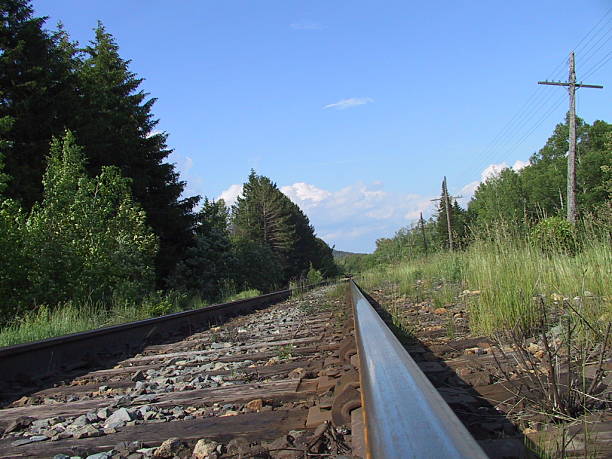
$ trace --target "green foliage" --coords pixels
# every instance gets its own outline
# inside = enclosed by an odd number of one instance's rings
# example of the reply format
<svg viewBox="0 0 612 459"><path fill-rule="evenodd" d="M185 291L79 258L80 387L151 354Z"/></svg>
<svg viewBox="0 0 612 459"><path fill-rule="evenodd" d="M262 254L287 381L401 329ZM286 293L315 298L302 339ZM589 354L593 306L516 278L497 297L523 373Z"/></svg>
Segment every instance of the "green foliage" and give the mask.
<svg viewBox="0 0 612 459"><path fill-rule="evenodd" d="M178 312L184 309L188 303L188 296L181 292L172 291L165 293L162 291L156 291L146 295L143 299L140 307L146 317L154 317L166 315L174 312Z"/></svg>
<svg viewBox="0 0 612 459"><path fill-rule="evenodd" d="M274 290L282 285L284 275L281 267L281 263L276 254L267 245L242 239L234 239L232 245L232 254L236 260L235 270L233 274L234 284L243 289L256 289L263 292L269 292Z"/></svg>
<svg viewBox="0 0 612 459"><path fill-rule="evenodd" d="M232 250L228 227L229 211L222 199L216 202L205 199L203 207L196 217L195 244L187 249L185 258L179 263L166 283L171 286L200 296L210 301L218 300L229 280L233 282L237 261Z"/></svg>
<svg viewBox="0 0 612 459"><path fill-rule="evenodd" d="M14 201L4 199L0 212L0 245L6 245L7 262L0 267L0 290L5 294L2 314L4 318L38 304L54 305L70 300L84 301L88 299L96 301L121 293L130 297L142 295L151 287L154 275L152 266L157 246L156 239L146 224L144 212L131 200L129 180L121 176L116 168L106 166L96 178L89 178L85 172L83 151L75 143L73 133L67 132L62 140L56 139L52 143L44 180L43 202L35 205L27 218Z"/></svg>
<svg viewBox="0 0 612 459"><path fill-rule="evenodd" d="M42 183L49 143L53 137L62 136L65 128L75 131L87 157L86 170L92 176L100 175L104 166L117 166L124 177L130 177L130 192L146 213L147 223L157 235L160 247L155 259L158 285L167 276L193 243L192 229L194 222L192 211L199 197L181 198L184 187L173 165L164 161L172 151L166 147L166 133L154 133L157 122L151 111L155 101L140 89L141 80L129 68L130 62L120 57L118 45L102 24L98 24L93 41L85 49L72 41L61 25L56 31L44 30L45 18L35 18L29 0L4 0L2 10L3 20L0 25L0 124L10 119L11 127L7 130L0 129L3 140L0 150L5 153L6 170L12 179L7 197L18 200L27 213L42 197Z"/></svg>
<svg viewBox="0 0 612 459"><path fill-rule="evenodd" d="M310 285L314 285L323 282L324 278L320 271L315 269L312 265L312 262L311 264L306 277L307 279L307 284Z"/></svg>
<svg viewBox="0 0 612 459"><path fill-rule="evenodd" d="M574 254L577 249L577 240L574 225L561 217L550 217L541 221L531 229L530 235L533 242L539 248L548 253L555 253L564 252L570 254Z"/></svg>
<svg viewBox="0 0 612 459"><path fill-rule="evenodd" d="M306 274L311 264L327 276L337 275L337 267L333 259L332 250L324 241L316 237L314 230L305 214L279 190L277 186L269 178L257 175L253 169L243 187L243 192L232 209L232 223L235 239L267 247L274 256L268 259L270 263L277 263L282 272L280 283L286 283L291 279L299 278Z"/></svg>
<svg viewBox="0 0 612 459"><path fill-rule="evenodd" d="M224 302L230 302L239 300L246 299L262 295L262 292L256 289L248 289L250 290L245 290L230 296L226 298L224 298Z"/></svg>

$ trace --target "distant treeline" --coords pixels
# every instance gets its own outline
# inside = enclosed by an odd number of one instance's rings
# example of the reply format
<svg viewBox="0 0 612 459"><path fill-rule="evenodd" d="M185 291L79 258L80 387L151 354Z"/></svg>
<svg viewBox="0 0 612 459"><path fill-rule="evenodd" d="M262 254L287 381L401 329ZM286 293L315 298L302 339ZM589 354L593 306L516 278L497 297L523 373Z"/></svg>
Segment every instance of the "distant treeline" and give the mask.
<svg viewBox="0 0 612 459"><path fill-rule="evenodd" d="M486 237L486 233L502 226L519 235L529 236L541 221L551 218L554 226L550 231L558 231L567 229L562 220L566 214L567 179L568 123L557 124L552 135L538 152L532 155L527 166L517 171L507 168L479 185L465 210L451 199L450 214L453 239L458 250L467 247L476 238ZM612 233L612 124L596 120L591 126L578 118L577 126L577 200L580 219L579 225L599 225L604 232ZM443 190L436 214L422 224L417 223L401 229L391 238L382 238L376 241L376 251L370 255L355 254L338 260L341 265L347 272L357 272L382 263L387 263L448 249L449 242Z"/></svg>
<svg viewBox="0 0 612 459"><path fill-rule="evenodd" d="M1 319L11 318L14 314L44 304L51 306L70 300L102 300L112 295L138 296L155 289L182 289L212 300L230 292L253 288L266 292L305 275L311 268L331 277L337 273L329 246L317 237L306 216L270 180L252 172L244 188L244 195L231 210L224 203L205 200L200 211L196 211L200 196L183 197L185 186L174 166L168 162L167 134L155 130L158 123L151 110L156 100L140 89L142 79L129 70L130 61L122 58L113 36L99 22L87 47L72 40L60 23L55 30L44 29L45 18L35 17L29 0L7 0L0 2L0 269Z"/></svg>

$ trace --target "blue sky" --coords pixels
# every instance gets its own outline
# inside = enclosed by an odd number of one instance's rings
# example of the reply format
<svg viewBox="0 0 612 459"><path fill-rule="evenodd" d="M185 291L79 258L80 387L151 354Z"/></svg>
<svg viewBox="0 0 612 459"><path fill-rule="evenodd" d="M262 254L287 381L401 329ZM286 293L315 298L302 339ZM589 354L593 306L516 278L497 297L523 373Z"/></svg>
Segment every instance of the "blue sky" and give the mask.
<svg viewBox="0 0 612 459"><path fill-rule="evenodd" d="M520 167L544 143L567 109L567 93L559 87L537 86L538 79L567 79L567 55L575 48L578 80L606 86L603 90L583 89L578 92L577 113L589 123L597 119L612 122L612 0L566 1L449 0L445 1L291 1L113 0L85 2L81 0L34 1L36 14L49 16L49 27L61 20L73 38L84 44L90 39L97 20L101 20L117 40L123 57L132 60L131 69L144 79L143 88L158 100L153 111L160 120L159 129L170 133L168 143L175 151L171 158L188 184L188 194L232 199L252 168L274 180L309 216L319 235L338 249L363 252L374 250L376 240L412 223L421 211L430 216L432 198L439 194L442 177L447 175L451 192L469 197L478 182L503 165Z"/></svg>

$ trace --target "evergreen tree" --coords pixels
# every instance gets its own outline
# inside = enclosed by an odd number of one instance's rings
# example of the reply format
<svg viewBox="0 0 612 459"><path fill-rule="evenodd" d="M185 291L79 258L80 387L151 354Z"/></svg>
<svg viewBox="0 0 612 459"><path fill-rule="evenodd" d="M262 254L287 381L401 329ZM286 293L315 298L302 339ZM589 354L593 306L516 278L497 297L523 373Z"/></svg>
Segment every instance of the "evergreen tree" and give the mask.
<svg viewBox="0 0 612 459"><path fill-rule="evenodd" d="M130 61L123 60L119 55L118 45L100 22L95 31L95 38L85 50L85 57L79 76L84 98L83 116L77 128L77 134L88 155L88 166L90 173L95 174L105 165L119 166L123 175L131 178L134 198L141 204L147 215L147 221L160 239L160 250L156 261L158 282L167 277L178 261L185 257L185 252L193 243L193 227L196 221L192 211L200 197L180 198L186 184L180 180L174 166L164 161L171 152L166 145L167 134L153 132L159 120L154 119L151 109L156 99L147 99L148 94L139 89L142 80L129 70Z"/></svg>
<svg viewBox="0 0 612 459"><path fill-rule="evenodd" d="M294 278L302 277L308 272L310 264L329 275L335 275L334 264L331 251L323 241L318 241L307 217L269 178L257 175L255 171L251 171L248 181L243 187L243 192L232 209L232 217L233 227L236 238L267 246L281 265L284 281Z"/></svg>
<svg viewBox="0 0 612 459"><path fill-rule="evenodd" d="M11 117L13 121L10 131L5 134L11 144L5 159L7 172L13 179L7 196L20 200L27 210L42 196L42 177L45 165L45 158L51 137L60 134L73 116L73 105L77 99L77 92L71 72L73 64L65 49L58 45L62 38L61 34L50 34L42 28L46 18L34 17L29 0L0 0L0 118Z"/></svg>
<svg viewBox="0 0 612 459"><path fill-rule="evenodd" d="M196 293L209 300L215 300L220 299L221 293L225 290L232 289L237 280L235 272L237 263L233 252L228 228L229 218L229 211L223 200L216 201L209 201L206 197L203 207L197 215L197 223L195 241L195 245L187 249L187 256L177 266L169 281L172 287Z"/></svg>
<svg viewBox="0 0 612 459"><path fill-rule="evenodd" d="M292 224L287 198L282 194L276 185L269 178L257 175L252 169L248 179L243 188L242 196L239 196L232 210L233 222L236 235L240 238L267 245L280 259L286 261L287 254L292 250L295 240L295 228Z"/></svg>

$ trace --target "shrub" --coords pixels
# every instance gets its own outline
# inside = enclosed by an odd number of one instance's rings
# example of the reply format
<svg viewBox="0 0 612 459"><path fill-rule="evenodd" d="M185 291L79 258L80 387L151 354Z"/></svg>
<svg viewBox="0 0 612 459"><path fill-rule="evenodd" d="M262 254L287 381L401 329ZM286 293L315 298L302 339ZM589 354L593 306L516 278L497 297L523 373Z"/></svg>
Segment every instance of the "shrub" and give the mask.
<svg viewBox="0 0 612 459"><path fill-rule="evenodd" d="M314 268L311 262L309 270L307 274L307 283L308 285L312 285L317 284L323 282L323 276L320 271Z"/></svg>
<svg viewBox="0 0 612 459"><path fill-rule="evenodd" d="M534 244L545 252L550 253L562 253L575 254L577 249L577 243L574 225L561 217L556 216L547 218L541 221L533 227L530 233L531 239Z"/></svg>

